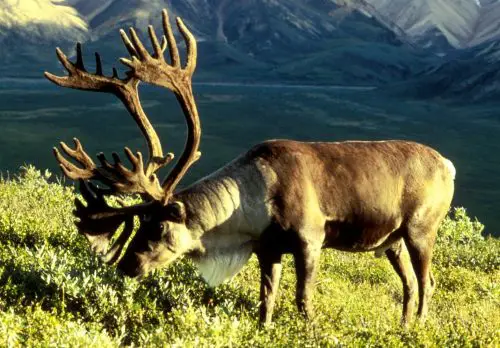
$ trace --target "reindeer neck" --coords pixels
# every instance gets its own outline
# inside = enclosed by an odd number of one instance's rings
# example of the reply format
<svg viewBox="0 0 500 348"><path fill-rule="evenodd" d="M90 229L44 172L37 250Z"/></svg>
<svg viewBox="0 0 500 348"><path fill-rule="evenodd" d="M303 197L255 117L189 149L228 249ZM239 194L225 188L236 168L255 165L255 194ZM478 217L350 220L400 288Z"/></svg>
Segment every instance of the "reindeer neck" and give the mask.
<svg viewBox="0 0 500 348"><path fill-rule="evenodd" d="M254 249L254 244L271 220L267 186L268 182L258 164L245 162L241 160L232 163L211 175L201 180L177 194L174 198L180 200L185 204L187 212L187 227L192 232L193 242L193 249L188 255L193 259L203 277L211 286L215 286L232 277L246 264Z"/></svg>
<svg viewBox="0 0 500 348"><path fill-rule="evenodd" d="M205 248L219 248L221 243L226 247L236 244L240 244L257 238L270 222L270 209L267 203L267 196L266 181L257 165L251 163L242 165L241 160L230 164L209 176L204 178L176 194L175 199L181 200L186 206L188 214L187 221L188 228L193 232L195 238L200 238Z"/></svg>

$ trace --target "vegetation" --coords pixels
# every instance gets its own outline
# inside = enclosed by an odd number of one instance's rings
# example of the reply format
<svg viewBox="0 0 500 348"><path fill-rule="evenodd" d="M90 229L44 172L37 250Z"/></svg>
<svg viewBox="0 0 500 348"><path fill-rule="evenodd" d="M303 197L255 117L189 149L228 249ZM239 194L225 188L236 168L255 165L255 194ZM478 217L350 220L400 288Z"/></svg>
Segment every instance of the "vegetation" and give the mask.
<svg viewBox="0 0 500 348"><path fill-rule="evenodd" d="M500 345L500 240L481 236L482 224L469 218L463 208L454 209L441 228L435 250L434 273L438 282L427 322L402 329L399 324L402 296L400 281L385 258L374 258L372 253L351 254L327 250L323 253L315 300L316 317L307 323L297 314L294 304L295 281L292 258L287 258L273 325L260 330L257 323L259 274L256 260L252 258L248 266L230 282L215 289L209 289L199 277L191 263L184 259L166 270L155 272L140 282L122 277L91 254L83 237L79 236L73 224L72 205L75 194L73 188L49 181L50 173L42 173L31 167L15 178L0 180L0 346L96 346L100 347L124 345L149 346L358 346L398 347L403 346L475 347Z"/></svg>

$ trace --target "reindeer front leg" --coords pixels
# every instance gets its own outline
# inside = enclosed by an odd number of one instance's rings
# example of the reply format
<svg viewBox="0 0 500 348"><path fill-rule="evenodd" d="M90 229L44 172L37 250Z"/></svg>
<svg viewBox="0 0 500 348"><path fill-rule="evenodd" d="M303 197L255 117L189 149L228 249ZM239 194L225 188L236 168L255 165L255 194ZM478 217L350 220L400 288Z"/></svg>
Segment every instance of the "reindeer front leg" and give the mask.
<svg viewBox="0 0 500 348"><path fill-rule="evenodd" d="M260 266L261 272L260 301L260 324L266 325L270 323L272 319L273 310L281 276L282 267L281 262L282 253L273 252L269 250L260 250L257 254Z"/></svg>

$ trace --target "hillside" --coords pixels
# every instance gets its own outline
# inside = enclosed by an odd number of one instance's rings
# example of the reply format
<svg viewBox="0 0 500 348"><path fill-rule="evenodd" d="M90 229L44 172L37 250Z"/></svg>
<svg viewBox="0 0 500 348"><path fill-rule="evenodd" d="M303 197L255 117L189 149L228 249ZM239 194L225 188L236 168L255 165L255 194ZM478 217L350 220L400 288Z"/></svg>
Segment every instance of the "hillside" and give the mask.
<svg viewBox="0 0 500 348"><path fill-rule="evenodd" d="M18 31L3 27L0 19L0 31L5 34L0 37L6 49L0 51L0 57L3 63L0 69L0 77L39 77L42 70L60 70L54 54L54 46L58 45L71 54L73 48L71 42L79 40L85 43L87 53L90 57L95 49L100 51L108 68L125 54L117 32L120 27L135 26L143 33L149 23L160 29L160 9L167 7L173 16L180 15L196 36L200 46L200 63L196 77L201 80L218 81L235 80L240 82L273 81L296 83L363 85L375 85L404 80L438 60L401 41L397 34L374 18L355 11L339 17L337 11L343 9L330 0L287 1L248 0L235 2L210 0L206 1L195 0L179 2L173 1L91 1L69 0L56 7L66 11L54 12L53 21L45 21L33 31L33 19ZM46 3L42 10L48 12L55 10ZM61 23L65 23L66 32L59 33Z"/></svg>
<svg viewBox="0 0 500 348"><path fill-rule="evenodd" d="M2 48L0 52L0 59L2 63L0 70L0 76L4 76L6 72L14 70L21 75L24 70L30 70L41 62L48 61L47 48L57 45L66 45L75 41L87 41L89 28L87 23L74 8L57 3L51 0L5 0L0 5L0 44Z"/></svg>
<svg viewBox="0 0 500 348"><path fill-rule="evenodd" d="M500 27L497 22L500 17L500 2L496 1L464 0L414 0L410 1L392 0L343 0L350 6L363 11L373 16L385 25L414 43L436 52L449 52L452 47L461 49L474 47L487 42L498 40L500 36Z"/></svg>
<svg viewBox="0 0 500 348"><path fill-rule="evenodd" d="M22 176L0 181L0 346L74 346L97 347L138 346L280 346L293 347L314 346L338 346L347 347L370 346L398 347L407 346L493 346L500 345L500 290L500 240L481 236L482 224L469 220L464 209L456 209L440 228L432 267L438 284L430 305L429 319L425 325L416 324L404 331L399 324L402 296L400 281L385 258L375 258L369 253L348 253L324 251L314 301L316 315L309 324L297 314L294 303L295 279L291 257L285 259L283 276L273 326L260 330L257 325L259 266L253 257L243 271L227 284L209 290L191 264L184 259L166 270L156 272L139 282L121 276L89 253L85 240L75 230L71 213L74 193L72 188L46 182L50 173L27 168Z"/></svg>
<svg viewBox="0 0 500 348"><path fill-rule="evenodd" d="M77 40L86 40L85 34L89 29L87 22L81 18L77 10L64 4L59 4L55 1L49 0L4 0L0 7L0 41L12 35L14 35L29 42L34 43L40 40L44 41Z"/></svg>
<svg viewBox="0 0 500 348"><path fill-rule="evenodd" d="M199 65L196 77L197 81L252 83L277 83L322 85L379 86L406 84L397 92L407 91L406 97L447 98L479 101L492 100L499 94L495 62L482 51L500 41L500 27L496 19L500 16L500 2L483 0L311 0L307 1L287 0L282 1L254 0L231 1L221 0L191 0L187 1L85 0L9 0L0 7L1 77L41 77L44 70L62 71L55 57L54 46L60 46L70 55L74 55L74 41L84 42L86 58L92 64L94 51L101 52L107 72L125 53L117 32L119 28L136 27L144 36L147 25L153 23L159 31L161 8L168 8L172 16L181 16L196 36L200 47Z"/></svg>
<svg viewBox="0 0 500 348"><path fill-rule="evenodd" d="M409 96L425 99L432 99L441 98L459 101L463 103L496 102L500 99L500 41L484 44L456 55L453 59L424 70L409 81L387 87L391 92L404 97Z"/></svg>

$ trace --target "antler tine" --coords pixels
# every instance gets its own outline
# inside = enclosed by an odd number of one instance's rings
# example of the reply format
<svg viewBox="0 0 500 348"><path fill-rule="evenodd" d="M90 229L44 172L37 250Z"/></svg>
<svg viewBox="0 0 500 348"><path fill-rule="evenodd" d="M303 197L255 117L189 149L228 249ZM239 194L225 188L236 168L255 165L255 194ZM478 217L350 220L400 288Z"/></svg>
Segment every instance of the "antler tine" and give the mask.
<svg viewBox="0 0 500 348"><path fill-rule="evenodd" d="M176 19L177 25L179 29L185 40L187 49L186 68L185 68L189 73L192 77L196 67L197 53L197 46L195 38L192 34L187 28L181 18L177 17Z"/></svg>
<svg viewBox="0 0 500 348"><path fill-rule="evenodd" d="M134 155L131 150L127 147L125 147L125 152L129 160L132 164L133 166L133 170L143 171L143 167L142 154L139 152L137 152L137 156Z"/></svg>
<svg viewBox="0 0 500 348"><path fill-rule="evenodd" d="M99 53L97 52L95 52L96 66L96 75L103 76L103 72L101 58Z"/></svg>
<svg viewBox="0 0 500 348"><path fill-rule="evenodd" d="M163 9L162 14L162 21L164 30L169 51L171 59L172 66L176 67L180 67L180 58L179 53L173 32L171 26L169 19L168 13L166 9Z"/></svg>
<svg viewBox="0 0 500 348"><path fill-rule="evenodd" d="M73 150L67 146L64 142L61 142L61 146L66 153L70 156L74 158L86 167L95 167L95 165L91 158L87 154L84 150L82 145L78 138L73 138L73 140L75 144L75 149Z"/></svg>
<svg viewBox="0 0 500 348"><path fill-rule="evenodd" d="M92 160L85 152L80 142L77 138L74 138L75 146L74 150L70 148L63 142L59 143L62 149L67 155L75 160L83 166L83 168L78 167L64 158L56 147L52 148L58 162L60 163L60 167L65 175L69 178L73 180L84 179L91 179L95 175L94 170L95 172L96 167Z"/></svg>
<svg viewBox="0 0 500 348"><path fill-rule="evenodd" d="M138 55L138 54L134 46L128 37L126 33L123 29L120 29L119 32L123 42L125 46L131 57L137 57Z"/></svg>
<svg viewBox="0 0 500 348"><path fill-rule="evenodd" d="M127 241L131 235L134 230L133 215L126 218L125 221L125 226L123 231L113 244L109 250L103 255L102 260L106 263L110 265L114 264L118 260Z"/></svg>
<svg viewBox="0 0 500 348"><path fill-rule="evenodd" d="M86 72L83 61L82 51L81 44L79 41L76 46L77 56L77 60L75 64L75 67L79 70Z"/></svg>
<svg viewBox="0 0 500 348"><path fill-rule="evenodd" d="M154 26L150 25L148 27L148 31L153 48L153 57L159 59L164 59L163 53L166 47L166 39L163 35L162 39L162 43L160 46L160 44L157 37L153 27Z"/></svg>
<svg viewBox="0 0 500 348"><path fill-rule="evenodd" d="M130 37L131 37L134 46L139 58L143 59L149 56L149 53L144 46L141 41L138 37L136 32L134 28L129 28Z"/></svg>

